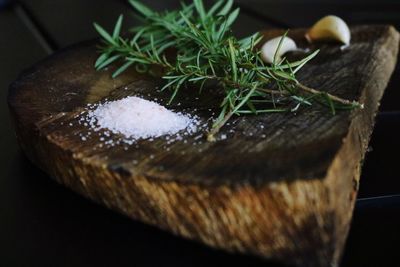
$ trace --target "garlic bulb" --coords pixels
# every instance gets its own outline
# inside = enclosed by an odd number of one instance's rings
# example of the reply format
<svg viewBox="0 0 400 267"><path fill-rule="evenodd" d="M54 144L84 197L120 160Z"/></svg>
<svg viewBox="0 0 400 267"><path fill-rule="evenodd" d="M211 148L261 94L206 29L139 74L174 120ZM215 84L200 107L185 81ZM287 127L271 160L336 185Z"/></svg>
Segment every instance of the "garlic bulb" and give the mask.
<svg viewBox="0 0 400 267"><path fill-rule="evenodd" d="M274 56L276 61L277 62L281 61L283 55L288 52L291 51L297 50L297 46L296 44L291 38L287 37L279 36L268 41L262 46L261 51L261 56L263 60L267 63L273 63L274 61ZM282 38L284 38L282 41L281 47L280 48L278 52L277 50L280 42Z"/></svg>
<svg viewBox="0 0 400 267"><path fill-rule="evenodd" d="M307 33L306 37L309 42L320 40L329 40L338 41L349 46L351 37L350 30L346 23L342 19L338 17L333 15L328 16L324 17L315 23Z"/></svg>

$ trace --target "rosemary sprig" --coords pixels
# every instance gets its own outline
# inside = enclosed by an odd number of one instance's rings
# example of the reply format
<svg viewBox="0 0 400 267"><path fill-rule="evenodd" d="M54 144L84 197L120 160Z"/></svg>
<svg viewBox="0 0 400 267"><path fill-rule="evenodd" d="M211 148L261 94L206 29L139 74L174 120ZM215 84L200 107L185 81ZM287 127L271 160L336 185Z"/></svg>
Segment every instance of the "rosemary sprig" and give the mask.
<svg viewBox="0 0 400 267"><path fill-rule="evenodd" d="M172 94L169 102L173 101L178 92L189 83L198 86L200 93L207 82L218 83L222 93L221 110L206 138L210 141L215 140L215 135L233 115L254 114L294 111L303 105L311 105L318 100L329 106L334 115L337 108L352 109L361 105L303 85L296 79L295 74L319 52L316 51L299 61L289 63L286 59L269 65L265 64L260 57L260 52L256 47L263 38L257 33L240 40L234 37L230 28L238 16L239 8L232 10L233 0L219 0L210 9L206 10L201 0L195 0L189 5L182 3L181 10L158 12L154 11L136 0L129 0L130 4L140 15L143 25L131 28L129 37L122 36L121 31L123 16L119 17L111 35L95 22L94 26L103 39L102 51L95 64L96 69L102 69L118 61L121 64L111 76L116 77L131 66L135 66L136 70L142 72L148 71L151 65L159 65L164 71L164 77L166 83L162 90L170 89ZM165 52L170 49L176 52L176 59L172 60L168 59ZM276 53L281 49L279 44Z"/></svg>

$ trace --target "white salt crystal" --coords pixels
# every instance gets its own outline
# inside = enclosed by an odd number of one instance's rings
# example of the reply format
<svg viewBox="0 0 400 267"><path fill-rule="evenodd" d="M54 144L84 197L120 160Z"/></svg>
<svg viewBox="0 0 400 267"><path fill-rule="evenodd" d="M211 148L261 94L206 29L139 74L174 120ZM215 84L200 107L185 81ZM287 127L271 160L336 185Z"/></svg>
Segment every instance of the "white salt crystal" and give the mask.
<svg viewBox="0 0 400 267"><path fill-rule="evenodd" d="M171 111L162 106L157 103L137 97L130 96L119 100L107 102L103 104L99 104L95 109L88 112L87 119L92 127L103 128L107 129L114 133L119 133L129 138L137 139L146 138L159 137L163 135L171 135L185 129L189 132L195 132L197 121L189 116ZM106 131L104 135L110 136Z"/></svg>

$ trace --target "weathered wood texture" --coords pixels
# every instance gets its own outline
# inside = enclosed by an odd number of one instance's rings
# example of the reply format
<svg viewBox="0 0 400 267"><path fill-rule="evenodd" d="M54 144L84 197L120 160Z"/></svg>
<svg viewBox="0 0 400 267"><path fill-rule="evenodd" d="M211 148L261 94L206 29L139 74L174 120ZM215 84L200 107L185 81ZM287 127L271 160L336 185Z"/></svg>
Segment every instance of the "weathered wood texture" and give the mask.
<svg viewBox="0 0 400 267"><path fill-rule="evenodd" d="M195 135L169 144L164 138L138 141L136 145L99 146L100 133L94 133L84 142L79 135L87 133L88 129L77 122L76 116L85 109L86 104L136 94L151 98L167 99L155 89L162 81L131 71L114 80L109 77L112 70L97 72L92 67L97 54L93 42L80 44L58 53L24 72L11 86L8 100L20 146L30 159L60 183L93 200L126 215L185 237L203 242L211 246L227 250L253 254L300 266L335 266L338 262L347 234L358 187L361 163L368 144L379 102L395 65L400 35L390 26L359 26L352 28L352 45L342 52L335 44L313 45L321 49L321 54L301 71L299 78L304 84L331 92L345 98L358 100L366 105L364 109L332 115L323 107L314 106L296 113L241 117L221 132L229 138L209 144ZM219 100L211 94L210 98L196 104L197 114L206 121ZM189 109L192 103L183 92L172 109ZM293 30L291 35L302 47L306 46L302 30ZM279 31L267 31L266 38L276 35ZM198 91L188 89L185 93L193 95ZM111 135L116 140L120 137Z"/></svg>

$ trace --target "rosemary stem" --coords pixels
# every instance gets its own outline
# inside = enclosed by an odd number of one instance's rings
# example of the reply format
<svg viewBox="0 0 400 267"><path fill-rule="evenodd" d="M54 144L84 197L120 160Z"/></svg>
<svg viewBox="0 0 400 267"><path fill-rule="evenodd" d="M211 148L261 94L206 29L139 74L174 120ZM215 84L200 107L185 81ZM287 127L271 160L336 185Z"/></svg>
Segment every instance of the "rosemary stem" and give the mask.
<svg viewBox="0 0 400 267"><path fill-rule="evenodd" d="M289 95L289 93L285 91L274 90L272 89L263 88L259 88L256 90L263 92L273 95Z"/></svg>
<svg viewBox="0 0 400 267"><path fill-rule="evenodd" d="M342 104L356 106L362 108L363 106L363 105L356 101L350 101L346 99L341 98L337 96L324 92L330 99L337 102ZM296 82L296 86L300 89L311 94L317 95L322 93L324 93L320 91L309 87L302 84L298 82L297 84Z"/></svg>
<svg viewBox="0 0 400 267"><path fill-rule="evenodd" d="M213 125L212 129L208 132L207 137L207 141L212 142L216 141L215 136L219 131L225 124L233 115L234 113L231 111L229 111L221 121Z"/></svg>

